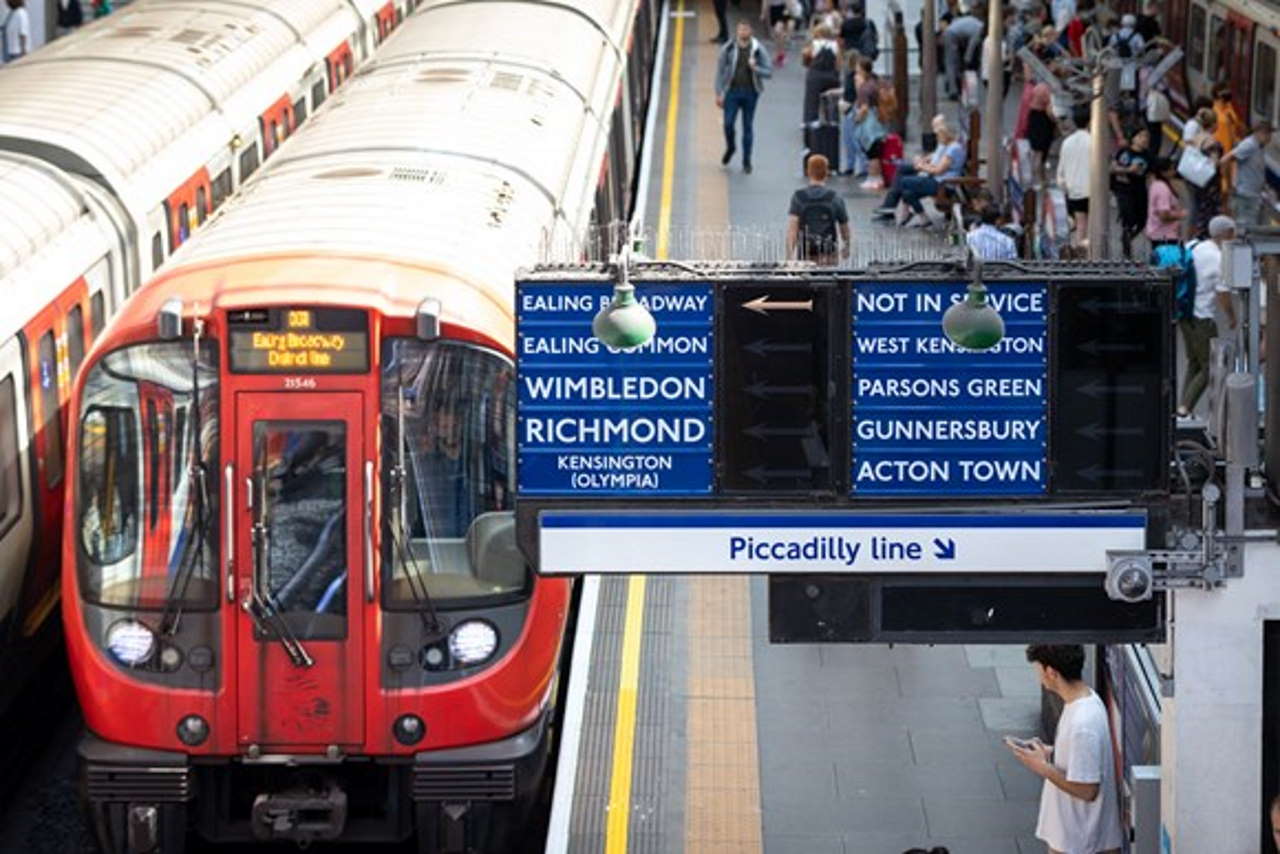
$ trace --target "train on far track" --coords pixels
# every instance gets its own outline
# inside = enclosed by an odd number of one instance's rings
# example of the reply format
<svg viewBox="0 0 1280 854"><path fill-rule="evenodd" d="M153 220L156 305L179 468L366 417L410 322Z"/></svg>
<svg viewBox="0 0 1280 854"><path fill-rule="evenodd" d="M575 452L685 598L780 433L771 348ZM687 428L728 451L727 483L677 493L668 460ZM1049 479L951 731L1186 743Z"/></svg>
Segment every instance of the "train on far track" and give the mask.
<svg viewBox="0 0 1280 854"><path fill-rule="evenodd" d="M416 842L419 851L511 851L521 841L523 819L544 794L572 602L571 582L534 576L517 550L511 507L515 473L514 272L553 245L591 245L606 224L625 220L631 206L654 59L657 0L487 3L425 0L369 62L115 315L85 356L71 395L63 565L63 614L71 667L88 731L80 749L82 782L95 834L106 852L180 852L192 834L212 842Z"/></svg>
<svg viewBox="0 0 1280 854"><path fill-rule="evenodd" d="M373 52L416 4L410 0L139 0L0 69L0 222L0 290L7 300L0 314L0 710L43 669L60 636L57 618L65 479L66 401L87 349L125 299L175 252Z"/></svg>

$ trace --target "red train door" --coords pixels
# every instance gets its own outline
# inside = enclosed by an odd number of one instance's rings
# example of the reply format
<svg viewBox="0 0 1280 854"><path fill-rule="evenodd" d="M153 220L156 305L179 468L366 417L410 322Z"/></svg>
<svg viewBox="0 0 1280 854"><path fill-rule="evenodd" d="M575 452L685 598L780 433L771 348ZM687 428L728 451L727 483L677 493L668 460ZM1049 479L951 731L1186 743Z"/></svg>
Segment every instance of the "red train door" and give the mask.
<svg viewBox="0 0 1280 854"><path fill-rule="evenodd" d="M367 506L361 393L271 394L241 392L236 395L236 470L239 474L235 547L240 605L237 609L238 683L238 736L241 746L257 745L265 752L309 751L364 741L363 661L362 652Z"/></svg>

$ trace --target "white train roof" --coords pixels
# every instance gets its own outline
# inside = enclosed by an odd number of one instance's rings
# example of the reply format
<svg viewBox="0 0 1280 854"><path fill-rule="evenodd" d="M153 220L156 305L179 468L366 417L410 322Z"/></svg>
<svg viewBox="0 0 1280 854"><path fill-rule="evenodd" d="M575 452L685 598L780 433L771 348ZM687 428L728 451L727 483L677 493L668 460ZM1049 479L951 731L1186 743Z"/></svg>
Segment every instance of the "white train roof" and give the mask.
<svg viewBox="0 0 1280 854"><path fill-rule="evenodd" d="M360 25L353 6L345 0L259 0L256 9L236 0L141 0L0 70L0 147L36 154L73 171L103 180L122 194L200 122L210 122L226 144L249 109L258 110L305 74L308 68ZM162 194L173 190L173 176L165 175Z"/></svg>
<svg viewBox="0 0 1280 854"><path fill-rule="evenodd" d="M269 166L175 256L172 266L238 256L300 252L372 254L422 264L473 283L509 305L513 269L537 260L543 242L579 232L590 207L608 129L604 124L615 99L621 71L617 34L626 30L631 3L593 2L570 8L548 3L461 3L444 1L426 4L381 48L377 57L280 150ZM610 14L615 19L604 24L590 13Z"/></svg>
<svg viewBox="0 0 1280 854"><path fill-rule="evenodd" d="M96 209L85 196L94 190L84 182L71 178L45 163L22 155L0 153L0 222L0 293L5 294L5 307L0 313L0 342L6 341L47 304L55 294L70 284L109 249L112 234L111 225L94 214ZM52 287L32 287L32 282L49 283Z"/></svg>

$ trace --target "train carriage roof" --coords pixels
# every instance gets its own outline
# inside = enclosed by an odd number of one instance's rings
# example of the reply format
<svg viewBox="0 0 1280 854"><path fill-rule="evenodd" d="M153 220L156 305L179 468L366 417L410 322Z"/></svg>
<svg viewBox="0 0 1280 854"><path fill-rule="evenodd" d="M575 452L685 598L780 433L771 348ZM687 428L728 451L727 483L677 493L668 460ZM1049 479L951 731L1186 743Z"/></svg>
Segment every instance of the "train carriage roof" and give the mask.
<svg viewBox="0 0 1280 854"><path fill-rule="evenodd" d="M266 93L283 91L331 48L338 39L356 28L356 13L345 0L263 0L256 9L236 0L185 0L166 2L141 0L0 70L0 147L35 154L74 172L96 178L127 195L127 186L202 120L214 119L228 144L234 130L219 113L240 119L246 92L255 92L260 105Z"/></svg>

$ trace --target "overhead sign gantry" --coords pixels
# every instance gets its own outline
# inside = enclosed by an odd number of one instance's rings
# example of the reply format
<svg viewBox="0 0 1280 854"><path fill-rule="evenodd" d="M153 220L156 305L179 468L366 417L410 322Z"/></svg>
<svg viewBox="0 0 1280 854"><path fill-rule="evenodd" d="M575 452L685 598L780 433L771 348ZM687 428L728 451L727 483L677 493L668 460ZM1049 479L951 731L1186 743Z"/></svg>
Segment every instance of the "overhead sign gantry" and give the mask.
<svg viewBox="0 0 1280 854"><path fill-rule="evenodd" d="M636 297L656 320L656 335L636 348L610 348L592 333L592 320L613 297L614 271L599 267L539 269L520 278L517 297L518 415L517 515L521 548L543 574L764 572L804 593L810 575L830 573L821 587L874 578L879 589L908 577L961 583L1007 575L1047 580L1043 588L1096 587L1102 607L1133 610L1129 628L1151 634L1162 602L1110 603L1100 590L1106 550L1149 548L1160 527L1159 497L1166 496L1171 425L1169 374L1172 357L1169 279L1134 265L989 264L982 272L987 302L1003 318L1004 337L985 351L960 347L943 332L942 318L973 286L969 271L940 263L833 274L800 267L645 267L630 276Z"/></svg>

